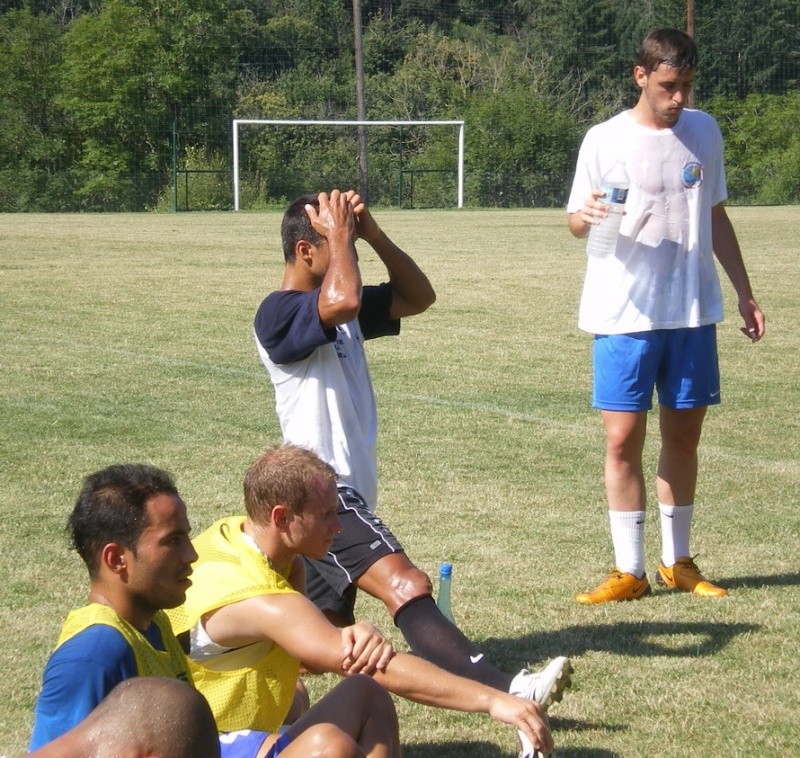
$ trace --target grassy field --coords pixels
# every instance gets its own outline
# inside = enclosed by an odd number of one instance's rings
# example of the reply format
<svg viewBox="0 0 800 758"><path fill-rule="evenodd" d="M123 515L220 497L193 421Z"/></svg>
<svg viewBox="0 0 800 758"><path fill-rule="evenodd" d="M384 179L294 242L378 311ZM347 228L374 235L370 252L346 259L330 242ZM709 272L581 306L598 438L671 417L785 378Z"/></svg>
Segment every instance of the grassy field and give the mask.
<svg viewBox="0 0 800 758"><path fill-rule="evenodd" d="M389 211L376 214L388 232L419 261L437 287L438 301L428 313L406 322L400 337L369 346L380 411L381 511L417 563L433 574L443 559L454 563L453 604L457 620L496 663L510 670L564 653L575 659L576 686L551 714L559 756L800 756L800 558L800 423L800 352L798 345L800 262L796 207L730 209L769 328L764 342L752 346L742 337L730 286L725 287L729 319L719 328L724 404L710 412L704 437L693 546L702 569L732 591L729 598L715 602L661 591L640 602L602 607L578 607L572 597L602 578L612 562L602 484L602 431L588 403L590 339L575 328L584 263L582 245L568 235L561 211ZM241 478L257 451L279 440L270 387L251 340L251 318L258 301L280 281L279 214L0 215L0 466L0 667L0 753L18 754L27 744L41 672L66 612L85 601L87 579L78 557L67 549L63 528L84 474L114 462L147 461L175 472L196 531L241 508ZM484 717L453 714L398 701L406 757L515 756L516 734ZM651 508L647 538L650 578L659 558L657 511ZM403 645L382 608L364 598L360 609ZM367 282L382 275L373 253L360 247ZM652 472L657 450L653 434L645 452ZM329 683L323 677L311 683L317 693Z"/></svg>

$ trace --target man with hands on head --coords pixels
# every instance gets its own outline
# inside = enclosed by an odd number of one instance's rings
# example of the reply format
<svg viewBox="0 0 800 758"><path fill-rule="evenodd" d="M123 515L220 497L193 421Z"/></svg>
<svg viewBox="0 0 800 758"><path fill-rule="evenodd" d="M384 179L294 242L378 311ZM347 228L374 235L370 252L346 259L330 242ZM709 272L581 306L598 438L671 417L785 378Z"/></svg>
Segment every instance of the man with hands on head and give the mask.
<svg viewBox="0 0 800 758"><path fill-rule="evenodd" d="M321 559L343 527L337 513L337 472L310 450L295 445L282 445L263 452L249 468L244 483L246 516L221 519L192 542L199 555L184 605L169 612L174 629L185 640L188 636L196 686L205 695L221 728L274 730L282 721L292 701L295 678L301 663L311 670L349 676L356 671L369 676L388 691L423 704L467 712L484 713L519 730L532 746L545 753L552 752L552 737L540 704L454 675L414 655L395 653L371 626L359 624L345 637L308 598L288 581L301 556ZM385 755L400 754L399 746Z"/></svg>
<svg viewBox="0 0 800 758"><path fill-rule="evenodd" d="M343 526L326 555L306 559L306 586L308 596L335 626L353 624L357 588L381 600L415 654L454 674L536 701L545 711L570 684L571 664L566 657L557 657L540 672L524 669L515 675L499 670L435 605L430 578L412 562L392 532L376 514L378 487L376 448L378 423L376 403L364 345L366 340L399 334L403 318L424 312L436 299L432 285L417 263L387 236L356 191L334 191L299 197L285 211L281 231L285 266L280 289L267 295L256 312L254 327L257 349L273 384L276 406L284 441L311 449L339 473L337 512ZM359 238L369 244L385 267L388 280L380 285L363 284L355 244ZM532 755L523 740L523 755Z"/></svg>

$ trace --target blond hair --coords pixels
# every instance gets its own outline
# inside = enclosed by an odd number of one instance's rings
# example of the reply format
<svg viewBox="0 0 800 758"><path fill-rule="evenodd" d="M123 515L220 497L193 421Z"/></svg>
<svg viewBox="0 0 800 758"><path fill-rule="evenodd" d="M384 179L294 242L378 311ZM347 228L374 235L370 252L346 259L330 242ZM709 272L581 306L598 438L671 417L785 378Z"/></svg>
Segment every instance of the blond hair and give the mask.
<svg viewBox="0 0 800 758"><path fill-rule="evenodd" d="M245 506L248 517L255 523L264 524L274 506L280 504L297 514L302 513L305 504L321 483L337 482L338 476L335 470L310 450L296 445L283 444L268 449L256 458L246 473L243 486Z"/></svg>

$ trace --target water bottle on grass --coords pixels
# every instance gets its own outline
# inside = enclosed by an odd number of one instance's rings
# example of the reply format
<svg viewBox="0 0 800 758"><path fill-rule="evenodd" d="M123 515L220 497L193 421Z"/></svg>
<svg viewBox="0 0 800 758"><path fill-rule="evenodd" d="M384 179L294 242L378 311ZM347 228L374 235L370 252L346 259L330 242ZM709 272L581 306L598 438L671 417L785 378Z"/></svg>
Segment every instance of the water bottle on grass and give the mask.
<svg viewBox="0 0 800 758"><path fill-rule="evenodd" d="M614 254L619 233L625 203L630 185L630 181L622 161L617 161L608 173L602 178L601 187L604 191L605 195L600 199L609 205L607 217L601 220L599 224L591 226L586 249L588 255L594 257L606 257Z"/></svg>
<svg viewBox="0 0 800 758"><path fill-rule="evenodd" d="M452 563L445 562L440 565L439 582L439 588L437 600L437 605L442 614L452 622L454 622L451 605Z"/></svg>

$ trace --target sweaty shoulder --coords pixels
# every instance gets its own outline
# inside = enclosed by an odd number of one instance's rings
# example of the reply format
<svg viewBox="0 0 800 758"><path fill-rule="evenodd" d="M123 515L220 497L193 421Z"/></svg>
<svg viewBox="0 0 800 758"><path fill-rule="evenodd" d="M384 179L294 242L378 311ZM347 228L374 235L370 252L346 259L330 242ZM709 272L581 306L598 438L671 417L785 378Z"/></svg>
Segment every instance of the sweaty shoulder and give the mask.
<svg viewBox="0 0 800 758"><path fill-rule="evenodd" d="M318 309L319 289L308 292L291 290L273 292L264 299L258 309L254 321L254 331L256 339L274 364L285 364L305 359L318 347L335 339L335 329L325 331L320 321Z"/></svg>
<svg viewBox="0 0 800 758"><path fill-rule="evenodd" d="M709 114L699 110L689 109L684 109L677 125L673 130L677 138L701 155L707 157L720 153L722 149L723 137L716 119Z"/></svg>
<svg viewBox="0 0 800 758"><path fill-rule="evenodd" d="M583 141L590 142L604 139L606 135L610 134L616 136L627 132L636 128L636 122L632 117L629 110L625 110L606 120L591 126L587 131Z"/></svg>

